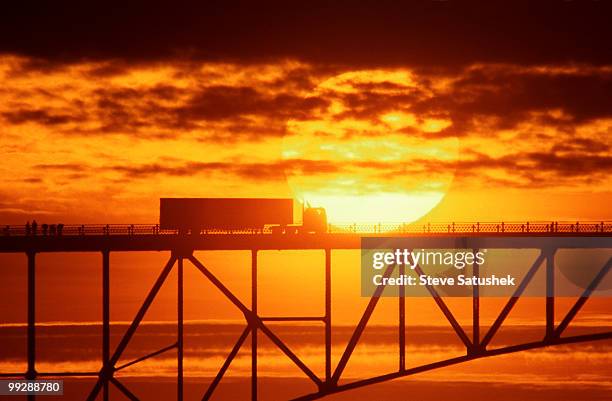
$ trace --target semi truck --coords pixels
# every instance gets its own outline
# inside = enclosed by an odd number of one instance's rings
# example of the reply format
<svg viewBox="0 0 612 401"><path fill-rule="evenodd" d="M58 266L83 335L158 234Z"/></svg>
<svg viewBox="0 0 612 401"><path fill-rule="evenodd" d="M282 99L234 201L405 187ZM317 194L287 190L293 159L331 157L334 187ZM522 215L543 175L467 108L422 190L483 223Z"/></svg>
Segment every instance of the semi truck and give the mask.
<svg viewBox="0 0 612 401"><path fill-rule="evenodd" d="M309 233L321 233L327 231L327 220L325 210L321 208L303 208L302 218L303 224L294 224L293 207L293 200L282 198L271 199L267 198L160 198L160 230L177 230L181 233L199 234L203 231L241 231L250 230L263 231L266 227L274 234Z"/></svg>

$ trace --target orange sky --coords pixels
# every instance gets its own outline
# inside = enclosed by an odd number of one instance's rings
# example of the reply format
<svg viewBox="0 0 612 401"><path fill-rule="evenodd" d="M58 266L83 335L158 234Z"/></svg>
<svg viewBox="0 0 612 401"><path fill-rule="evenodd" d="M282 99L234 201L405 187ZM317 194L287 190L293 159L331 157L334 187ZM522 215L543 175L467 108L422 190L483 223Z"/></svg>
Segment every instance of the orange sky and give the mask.
<svg viewBox="0 0 612 401"><path fill-rule="evenodd" d="M330 220L355 222L404 221L592 220L609 219L612 115L588 100L598 96L599 87L612 80L612 67L556 63L526 66L510 63L473 63L451 71L433 72L409 66L374 67L323 66L294 58L252 63L174 60L131 64L114 60L82 61L44 67L30 57L7 55L0 57L0 144L4 155L0 160L0 223L21 224L34 217L40 222L91 223L157 223L159 197L294 197L327 208ZM98 255L40 256L41 301L51 309L38 315L43 320L65 320L56 291L76 298L65 310L66 320L89 320L98 315ZM147 287L142 280L129 284L136 277L156 275L165 255L115 255L113 265L114 294L122 305L113 319L128 320ZM260 301L280 314L306 308L319 310L322 287L315 274L323 261L311 261L303 254L296 258L262 262L275 274L285 274L287 263L313 281L305 295L279 305L279 287L262 279L263 292L276 294ZM358 291L357 251L338 262L341 321L353 322ZM222 303L210 313L202 313L200 278L191 280L195 312L192 318L241 318L229 305L206 291L204 301ZM237 256L227 255L212 263L227 281L248 291L248 259L236 269ZM3 264L15 266L15 274L7 280L7 298L19 300L22 281L25 265L21 257L2 256ZM57 288L53 278L58 271L66 275L81 265L96 272L79 287L70 278ZM152 315L154 319L171 319L175 309L168 300ZM76 300L86 292L92 301L81 306ZM430 305L421 316L439 313ZM394 320L393 306L383 319ZM133 263L122 267L120 261L132 257ZM14 312L10 320L19 320L20 312ZM305 277L292 274L296 284ZM533 315L528 304L525 316Z"/></svg>
<svg viewBox="0 0 612 401"><path fill-rule="evenodd" d="M189 8L155 2L109 5L40 3L34 8L22 2L0 12L0 227L37 219L38 224L158 223L160 197L288 197L326 210L330 223L371 223L612 220L612 54L609 40L612 3L560 1L507 3L441 1L273 2L201 2ZM99 342L91 327L102 322L102 255L98 253L40 253L36 255L36 317L38 336L38 371L81 370L86 346L90 365L97 369ZM585 350L573 345L556 354L539 351L433 373L414 393L489 398L494 387L499 395L549 399L566 398L597 395L609 388L609 339ZM263 316L321 316L324 312L324 251L260 251L258 261L258 315ZM212 364L230 333L209 332L219 321L246 324L245 317L192 265L185 261L185 320L207 332L190 332L191 362ZM26 368L27 255L0 253L0 333L0 365L11 370ZM110 314L114 332L132 320L171 252L111 252L110 257ZM332 291L333 360L334 364L370 299L361 295L360 250L332 250ZM450 326L433 299L409 297L406 302L407 343L421 347L407 350L409 365L444 357L449 338L427 335ZM382 297L361 342L355 377L372 375L373 365L388 363L394 371L398 299ZM150 348L173 332L177 311L177 273L174 269L143 320L152 324L138 329L131 351ZM250 252L194 252L196 256L247 306L252 305ZM546 309L544 297L521 297L491 345L544 338ZM589 299L564 334L607 331L612 324L609 297ZM561 273L581 262L581 272L594 272L611 251L588 250L583 258L559 251L554 258ZM323 329L318 344L303 326L289 328L292 349L308 353L322 370ZM472 334L472 298L443 297L469 338ZM480 300L481 335L490 326L508 299L484 297ZM261 334L260 375L285 374L278 356L267 351ZM531 264L538 250L528 249L506 258L507 264ZM174 370L174 356L150 361L153 375ZM554 322L559 323L577 299L556 298ZM239 368L250 375L247 340ZM245 398L240 388L229 382L230 399ZM346 399L371 399L367 392L347 392ZM143 389L159 399L158 380ZM377 336L393 336L392 354ZM298 391L288 380L277 388ZM533 278L544 280L544 267ZM276 331L288 328L271 322Z"/></svg>
<svg viewBox="0 0 612 401"><path fill-rule="evenodd" d="M432 3L426 6L385 5L372 14L360 9L293 9L263 7L169 14L152 5L147 14L127 8L120 13L95 10L105 23L76 24L78 8L50 20L29 12L0 27L1 31L29 27L27 36L0 35L0 224L22 224L34 218L40 223L156 223L159 197L290 197L326 208L330 221L357 222L582 220L609 219L612 200L612 60L607 58L608 42L602 41L599 4L577 9L572 3L559 6L555 20L547 19L549 8L530 5L528 10L464 6ZM155 272L165 255L157 255L154 263L137 254L132 269L125 267L123 279ZM98 255L77 255L46 262L68 271L73 263L97 269ZM234 262L229 255L219 260L221 273ZM474 31L474 15L495 25L480 24L481 31ZM352 262L339 262L342 274L350 274ZM300 256L296 271L307 269L307 258ZM239 270L227 278L247 283ZM278 273L286 262L267 262ZM567 41L567 27L572 26L573 41ZM4 263L21 267L11 256ZM583 12L588 18L570 25ZM74 29L63 31L51 22ZM11 279L22 280L22 272Z"/></svg>
<svg viewBox="0 0 612 401"><path fill-rule="evenodd" d="M71 222L157 222L158 197L291 197L326 207L331 221L427 221L609 219L612 116L598 107L586 108L600 85L610 85L612 67L566 64L523 66L512 64L475 63L451 72L433 74L406 67L368 68L326 67L290 59L246 65L228 62L158 62L130 65L116 61L79 62L44 69L26 57L0 56L0 133L1 157L0 222L21 223L28 219Z"/></svg>

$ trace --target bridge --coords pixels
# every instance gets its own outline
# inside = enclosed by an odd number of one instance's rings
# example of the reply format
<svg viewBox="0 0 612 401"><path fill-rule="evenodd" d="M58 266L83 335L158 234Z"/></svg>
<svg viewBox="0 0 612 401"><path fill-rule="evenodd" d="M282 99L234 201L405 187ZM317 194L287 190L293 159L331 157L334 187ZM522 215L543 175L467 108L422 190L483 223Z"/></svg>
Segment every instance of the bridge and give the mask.
<svg viewBox="0 0 612 401"><path fill-rule="evenodd" d="M216 287L244 316L245 327L212 381L202 392L204 401L210 399L239 351L249 338L251 343L251 398L256 401L258 394L258 337L264 335L317 386L318 391L296 398L300 400L314 400L332 394L481 358L564 344L612 339L612 331L564 337L564 332L610 270L612 258L608 259L558 325L555 320L555 253L562 249L612 249L612 222L550 222L439 223L412 225L399 224L331 225L325 234L274 234L268 229L237 231L204 231L188 234L160 230L158 225L72 225L49 227L4 226L0 239L0 253L25 253L27 257L27 289L28 299L27 332L27 372L1 372L0 377L36 379L54 377L91 377L97 379L86 400L94 401L101 393L104 400L109 399L109 386L113 385L129 399L138 400L129 388L116 377L114 373L171 350L177 350L177 400L183 400L183 272L187 261ZM362 236L402 237L411 248L448 249L538 249L539 253L491 326L486 330L480 325L480 294L478 286L472 286L472 333L469 337L435 288L428 285L427 290L465 348L465 355L415 367L406 367L406 296L401 286L397 298L397 369L389 373L351 381L343 378L343 373L381 297L384 287L378 287L369 300L337 364L332 365L332 249L360 249ZM95 252L101 254L102 288L102 336L100 370L91 372L38 372L36 365L36 254L48 252ZM301 250L319 249L325 252L325 272L321 282L324 287L324 310L319 316L261 316L258 312L258 252L266 250ZM163 251L169 253L168 259L117 346L110 349L110 253L136 251ZM175 343L121 365L117 364L173 268L177 270L177 338ZM545 335L538 341L491 348L490 343L539 269L545 269L546 283ZM199 250L247 250L251 252L251 305L244 304L193 252ZM318 322L324 325L324 374L321 378L278 337L267 322ZM404 266L389 265L383 275L389 277L397 267L402 275ZM475 263L471 272L478 277L478 267Z"/></svg>

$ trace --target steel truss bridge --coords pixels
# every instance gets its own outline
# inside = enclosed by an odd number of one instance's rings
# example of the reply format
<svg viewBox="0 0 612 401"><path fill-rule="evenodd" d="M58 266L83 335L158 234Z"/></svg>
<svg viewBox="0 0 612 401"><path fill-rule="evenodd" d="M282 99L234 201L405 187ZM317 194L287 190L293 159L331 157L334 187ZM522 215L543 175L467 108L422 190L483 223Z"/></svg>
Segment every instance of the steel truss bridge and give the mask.
<svg viewBox="0 0 612 401"><path fill-rule="evenodd" d="M561 249L612 249L612 222L567 223L545 222L541 223L473 223L425 225L418 229L381 233L376 229L376 236L402 237L411 248L440 249L538 249L539 253L492 325L486 330L480 325L479 286L472 287L472 334L468 335L434 287L427 287L429 293L465 348L465 355L415 367L407 367L405 330L406 326L406 299L402 286L397 297L398 347L397 370L386 374L350 381L342 375L380 299L384 287L378 287L367 304L337 364L332 366L332 249L360 249L363 235L348 230L317 234L272 234L265 232L179 234L157 230L155 225L141 226L131 225L65 226L61 233L26 232L24 227L5 227L4 235L0 235L0 253L25 253L27 257L27 372L0 372L0 377L33 379L55 377L94 377L96 381L86 400L94 401L100 394L108 401L110 384L114 386L130 400L140 399L114 375L123 369L171 350L177 349L177 400L183 400L183 273L186 261L195 267L244 315L246 326L208 387L202 389L202 400L209 400L244 343L251 339L251 398L256 401L258 393L258 336L265 336L316 385L317 391L301 396L295 400L315 400L328 395L481 358L558 345L612 339L612 331L571 336L563 336L566 329L612 267L612 258L608 259L561 321L555 323L555 253ZM36 370L36 254L44 252L96 252L101 254L102 288L102 336L100 370L93 372L42 372ZM322 316L261 316L258 312L258 251L273 250L316 250L325 251L324 296L324 310ZM169 257L116 348L110 348L110 252L135 252L139 251L167 251ZM175 343L122 365L117 364L173 268L177 270L177 338ZM493 348L488 346L539 268L545 269L546 281L545 335L538 341ZM251 303L247 306L192 253L201 250L251 251ZM321 378L278 337L267 322L317 321L324 325L324 374ZM383 273L388 278L396 267L401 275L403 267L390 265ZM473 265L473 274L478 275L478 265ZM422 274L421 267L417 266L416 273Z"/></svg>

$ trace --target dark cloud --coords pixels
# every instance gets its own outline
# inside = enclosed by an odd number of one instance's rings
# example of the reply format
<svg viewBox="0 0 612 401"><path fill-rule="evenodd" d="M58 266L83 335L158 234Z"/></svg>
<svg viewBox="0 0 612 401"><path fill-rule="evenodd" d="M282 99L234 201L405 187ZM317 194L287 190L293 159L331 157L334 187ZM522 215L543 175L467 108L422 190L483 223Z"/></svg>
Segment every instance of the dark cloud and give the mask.
<svg viewBox="0 0 612 401"><path fill-rule="evenodd" d="M19 181L30 184L39 184L43 182L43 179L39 177L27 177L20 180ZM16 181L18 180L13 180Z"/></svg>
<svg viewBox="0 0 612 401"><path fill-rule="evenodd" d="M174 130L173 137L185 131L206 128L210 133L198 139L220 141L253 140L264 137L285 135L285 122L291 118L301 119L311 117L327 106L327 101L319 97L294 95L284 91L277 93L269 93L269 88L263 87L256 88L248 86L216 86L197 88L187 90L165 85L149 89L139 90L132 88L105 89L96 92L98 114L96 118L101 122L99 132L130 132L142 135L151 135L152 130ZM217 130L215 124L221 124ZM259 120L254 123L253 118Z"/></svg>
<svg viewBox="0 0 612 401"><path fill-rule="evenodd" d="M55 164L38 164L33 166L34 169L47 170L59 171L68 172L77 172L82 171L88 167L86 165L78 163L59 163Z"/></svg>
<svg viewBox="0 0 612 401"><path fill-rule="evenodd" d="M453 174L464 183L474 179L486 180L492 184L496 181L510 187L547 187L559 185L572 186L587 183L597 183L606 178L612 167L612 156L584 153L559 154L554 152L541 152L513 153L496 157L477 152L470 152L467 157L452 161L429 159L419 159L404 163L377 161L341 161L293 159L267 163L186 162L171 166L156 164L133 166L113 166L110 170L122 173L126 179L137 179L148 178L156 175L187 176L218 173L234 175L243 179L271 181L285 179L285 173L301 176L330 175L349 173L367 174L374 172L380 176L382 182L397 182L411 176L418 178L431 177L438 175ZM495 176L495 172L502 172L508 178L504 179Z"/></svg>
<svg viewBox="0 0 612 401"><path fill-rule="evenodd" d="M170 102L176 102L180 96L187 96L189 92L171 85L157 85L151 88L139 88L121 87L97 89L92 95L95 102L94 114L91 115L100 126L95 130L99 133L120 132L130 132L136 135L157 137L164 136L152 134L151 130L157 128L177 128L176 119L167 117L171 110L165 103ZM139 135L141 129L148 131ZM82 132L77 129L77 133Z"/></svg>
<svg viewBox="0 0 612 401"><path fill-rule="evenodd" d="M272 181L285 179L285 174L290 172L303 175L324 174L338 172L341 167L337 164L330 161L322 161L293 159L267 163L208 162L188 162L169 164L156 163L141 165L112 166L104 169L110 171L121 173L127 179L142 179L158 175L179 176L192 176L202 174L213 174L217 173L234 175L242 179Z"/></svg>
<svg viewBox="0 0 612 401"><path fill-rule="evenodd" d="M260 78L247 84L236 85L206 84L207 74L222 74L222 70L202 73L202 63L178 62L172 65L177 74L187 74L198 83L188 87L179 86L169 82L149 87L101 85L81 98L62 99L62 90L53 93L41 88L20 89L10 95L20 100L0 115L9 124L35 123L55 127L56 132L79 135L118 133L150 138L169 138L189 134L202 141L223 142L256 141L269 137L281 137L287 133L286 120L317 120L332 102L341 102L346 109L332 116L336 119L356 118L386 124L378 119L385 113L401 111L414 114L417 119L438 118L452 121L452 125L434 134L423 132L413 126L399 129L407 135L424 139L481 135L495 136L498 130L515 128L519 124L527 122L535 126L550 126L570 134L579 126L600 118L612 118L612 70L608 67L577 65L526 67L513 64L471 65L446 74L422 72L413 76L414 86L406 86L390 81L374 82L346 81L355 91L345 92L323 89L315 92L316 84L329 75L340 73L342 68L276 65L278 77L272 80ZM39 95L64 103L63 107L47 107L24 103ZM99 68L112 68L112 61L84 65L85 75ZM347 130L346 139L380 135L379 131L363 132ZM126 61L117 61L119 73L130 73ZM449 83L442 87L435 84L440 77ZM97 74L115 74L111 71Z"/></svg>
<svg viewBox="0 0 612 401"><path fill-rule="evenodd" d="M610 145L600 141L592 139L586 138L573 138L573 139L561 142L554 145L551 150L555 153L568 152L602 153L606 152L610 152Z"/></svg>
<svg viewBox="0 0 612 401"><path fill-rule="evenodd" d="M560 110L564 116L557 119L550 117L539 122L557 125L580 124L596 118L612 117L612 71L604 72L596 72L586 75L579 72L565 73L522 71L509 67L505 69L494 68L490 70L486 68L468 72L455 83L449 93L431 100L430 104L442 109L449 110L456 120L463 121L474 115L496 117L498 128L507 129L530 119L530 113Z"/></svg>
<svg viewBox="0 0 612 401"><path fill-rule="evenodd" d="M31 122L38 123L38 124L51 126L64 124L75 121L82 121L82 119L70 113L56 112L44 109L34 109L26 108L24 109L20 109L8 112L4 112L0 114L4 119L6 121L11 124L21 124Z"/></svg>
<svg viewBox="0 0 612 401"><path fill-rule="evenodd" d="M417 88L404 88L402 93L382 93L371 90L367 90L351 93L332 95L337 98L347 107L346 111L337 114L334 118L341 119L346 118L369 119L376 119L382 114L392 111L409 111L412 104L422 99L425 95L421 89ZM371 85L371 87L376 87L376 85ZM383 84L382 87L387 86Z"/></svg>
<svg viewBox="0 0 612 401"><path fill-rule="evenodd" d="M85 164L74 163L44 164L35 165L34 169L45 170L52 170L67 174L93 174L108 172L121 174L124 180L149 179L158 176L185 177L198 175L227 174L250 180L257 180L272 181L285 179L285 173L290 173L304 175L310 175L336 173L342 168L339 164L329 161L323 161L300 159L294 159L265 163L239 163L235 161L221 162L171 161L162 161L146 164L134 164L99 166L92 166ZM83 175L78 178L85 178L87 175Z"/></svg>
<svg viewBox="0 0 612 401"><path fill-rule="evenodd" d="M455 74L444 77L452 82L441 90L434 90L427 82L436 78L426 74L417 77L419 87L427 88L405 98L392 94L376 93L372 96L367 92L353 96L360 97L365 106L355 108L354 115L360 115L363 109L375 114L375 109L388 110L394 108L413 113L420 118L431 117L451 119L452 125L433 135L425 135L409 127L403 130L406 134L414 136L433 137L463 136L483 134L495 137L497 131L517 128L520 123L529 123L540 128L548 126L570 134L578 127L598 119L612 118L612 70L605 68L594 69L583 66L566 66L562 69L548 68L525 68L514 65L484 65L469 67Z"/></svg>
<svg viewBox="0 0 612 401"><path fill-rule="evenodd" d="M235 87L231 86L211 86L203 89L196 94L184 105L175 110L177 118L181 121L193 121L204 120L211 121L228 119L245 115L255 115L284 120L288 118L304 118L327 106L327 102L319 97L306 97L293 95L288 93L272 94L266 94L252 87L246 86Z"/></svg>
<svg viewBox="0 0 612 401"><path fill-rule="evenodd" d="M561 155L551 152L547 153L543 152L531 152L524 155L521 159L526 162L523 166L519 165L523 171L532 173L549 172L554 173L560 177L571 177L583 176L587 177L602 174L608 174L612 169L612 155L591 155L577 154ZM530 168L532 164L534 168Z"/></svg>
<svg viewBox="0 0 612 401"><path fill-rule="evenodd" d="M466 157L457 160L447 161L440 161L428 159L417 160L405 165L398 166L392 175L400 175L414 173L418 170L427 172L433 175L454 172L456 179L462 184L470 185L470 182L486 182L490 185L500 185L505 187L526 188L545 188L559 186L577 186L605 182L612 168L612 156L608 154L602 154L582 152L565 153L561 154L553 151L545 152L539 152L511 153L496 157L475 151L469 151ZM494 173L503 173L505 179Z"/></svg>
<svg viewBox="0 0 612 401"><path fill-rule="evenodd" d="M180 96L191 92L169 84L161 84L148 88L121 87L109 88L104 88L96 89L92 94L101 101L112 101L116 102L125 101L161 100L168 101L174 101Z"/></svg>
<svg viewBox="0 0 612 401"><path fill-rule="evenodd" d="M0 20L0 51L46 60L46 65L84 60L109 60L154 61L172 59L223 60L250 62L273 59L297 58L314 63L343 64L354 66L397 65L428 66L438 68L466 65L478 62L498 62L522 64L542 64L576 62L608 65L612 60L609 43L612 3L605 1L519 1L499 3L482 1L429 1L407 2L378 0L358 2L334 1L285 2L277 1L255 2L209 1L187 6L162 2L130 2L115 6L80 2L62 6L56 2L19 2L4 8Z"/></svg>
<svg viewBox="0 0 612 401"><path fill-rule="evenodd" d="M386 184L428 178L435 181L436 177L454 175L457 182L468 185L485 182L489 185L520 188L539 188L559 186L575 186L605 182L612 170L612 155L600 152L605 147L605 143L587 139L579 142L576 147L559 150L553 145L550 151L517 152L493 156L473 150L467 151L457 160L440 160L432 158L417 158L401 162L395 161L365 160L343 161L296 159L281 160L264 163L240 163L233 160L225 162L207 162L168 160L145 164L112 165L95 167L73 163L61 164L41 164L34 167L43 170L54 170L67 174L80 174L79 178L84 178L88 174L119 173L122 181L149 180L159 176L188 177L200 175L229 175L249 181L284 181L287 174L305 177L323 175L335 176L347 174L365 178L375 178L368 184L383 188Z"/></svg>
<svg viewBox="0 0 612 401"><path fill-rule="evenodd" d="M282 76L265 85L272 90L279 91L281 90L293 93L298 92L310 92L319 82L325 78L336 75L347 70L346 67L327 65L320 65L308 64L310 65L299 67L293 67L284 72Z"/></svg>
<svg viewBox="0 0 612 401"><path fill-rule="evenodd" d="M296 86L305 85L318 73L305 68L299 68L294 71L289 70L285 76L261 84L255 83L251 86L201 85L186 88L168 84L159 84L152 87L140 87L112 85L100 86L90 92L83 98L63 98L61 90L54 94L53 101L63 103L63 107L34 106L36 96L46 94L37 89L25 90L19 93L5 92L16 99L5 112L0 112L0 117L9 124L34 123L45 126L54 126L54 132L84 136L114 133L124 133L135 136L155 138L181 136L185 131L206 129L207 135L199 133L196 139L218 141L255 140L266 137L285 135L287 119L308 119L318 114L328 106L328 100L321 97L296 94L294 90ZM192 78L204 80L205 76L200 73Z"/></svg>

